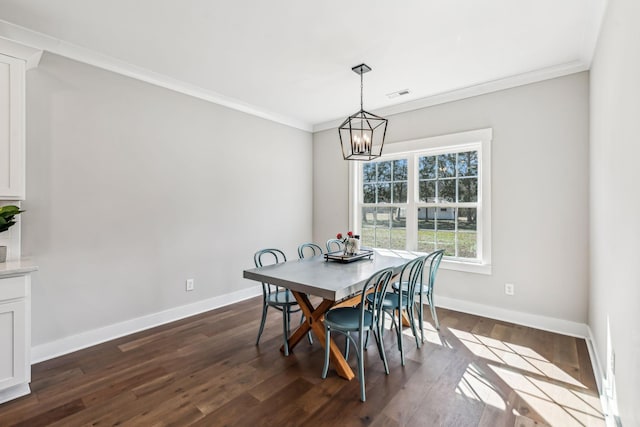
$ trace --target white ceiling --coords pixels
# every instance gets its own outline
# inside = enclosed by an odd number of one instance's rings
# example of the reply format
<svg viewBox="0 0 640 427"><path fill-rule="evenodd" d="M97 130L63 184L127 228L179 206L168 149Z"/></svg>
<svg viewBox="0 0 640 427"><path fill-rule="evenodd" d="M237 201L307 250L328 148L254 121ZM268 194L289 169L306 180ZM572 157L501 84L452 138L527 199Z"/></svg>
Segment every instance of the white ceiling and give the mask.
<svg viewBox="0 0 640 427"><path fill-rule="evenodd" d="M364 61L374 70L364 75L364 106L368 111L389 112L400 111L398 105L419 106L447 93L483 86L498 81L527 81L589 69L606 0L329 0L321 1L279 0L0 0L0 37L13 39L71 57L75 56L101 58L92 62L117 64L106 68L135 70L128 75L147 76L147 81L168 81L167 87L182 86L187 93L202 92L215 101L301 128L318 129L359 110L360 78L350 68ZM410 95L389 99L385 94L408 88Z"/></svg>

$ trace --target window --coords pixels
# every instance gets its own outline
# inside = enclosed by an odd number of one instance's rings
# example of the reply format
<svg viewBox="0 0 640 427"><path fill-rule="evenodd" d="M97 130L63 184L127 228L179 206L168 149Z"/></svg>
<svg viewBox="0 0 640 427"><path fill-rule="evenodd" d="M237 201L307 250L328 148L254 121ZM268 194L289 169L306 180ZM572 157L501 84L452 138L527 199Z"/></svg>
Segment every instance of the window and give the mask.
<svg viewBox="0 0 640 427"><path fill-rule="evenodd" d="M440 249L445 249L445 261L443 267L490 274L490 151L491 129L480 130L386 145L383 157L372 162L352 162L351 171L351 229L360 230L363 245L377 248L429 252Z"/></svg>
<svg viewBox="0 0 640 427"><path fill-rule="evenodd" d="M408 180L407 175L407 159L371 162L362 165L362 194L363 202L361 206L362 216L360 225L362 244L367 246L397 249L405 249L406 235L406 223L405 214L407 203Z"/></svg>

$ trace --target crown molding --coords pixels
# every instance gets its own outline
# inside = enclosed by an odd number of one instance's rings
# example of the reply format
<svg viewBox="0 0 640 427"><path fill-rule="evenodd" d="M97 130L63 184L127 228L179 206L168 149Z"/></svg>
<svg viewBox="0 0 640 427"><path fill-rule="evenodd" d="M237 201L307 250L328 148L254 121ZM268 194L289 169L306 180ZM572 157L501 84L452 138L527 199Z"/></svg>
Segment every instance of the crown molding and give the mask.
<svg viewBox="0 0 640 427"><path fill-rule="evenodd" d="M13 41L0 37L0 52L5 55L25 61L27 70L37 67L40 61L43 52L39 49L35 49Z"/></svg>
<svg viewBox="0 0 640 427"><path fill-rule="evenodd" d="M599 39L603 23L608 6L608 0L599 0L585 3L589 6L586 10L587 16L587 28L586 35L583 42L582 55L582 59L588 64L590 69Z"/></svg>
<svg viewBox="0 0 640 427"><path fill-rule="evenodd" d="M14 48L22 52L32 52L26 66L30 68L37 64L43 51L48 52L161 87L274 122L309 132L317 132L339 127L342 118L313 125L309 123L262 109L238 100L126 62L61 40L0 19L0 49L8 44L14 44ZM375 115L388 116L420 109L524 85L588 70L590 65L593 49L585 49L589 54L583 59L500 79L469 86L372 111ZM594 19L593 24L599 26L601 22ZM596 40L592 40L588 45L594 44Z"/></svg>
<svg viewBox="0 0 640 427"><path fill-rule="evenodd" d="M500 79L482 83L422 98L391 106L373 110L374 114L385 117L446 103L456 101L481 95L564 76L588 70L590 65L583 61L577 60L571 62ZM336 128L337 128L343 119L335 119L335 120L324 122L313 126L313 133Z"/></svg>
<svg viewBox="0 0 640 427"><path fill-rule="evenodd" d="M0 19L0 40L12 41L26 47L41 51L45 51L132 78L219 105L291 127L310 132L312 131L312 124L265 110L238 100L141 67L136 66L110 56L104 55L90 49L84 48Z"/></svg>

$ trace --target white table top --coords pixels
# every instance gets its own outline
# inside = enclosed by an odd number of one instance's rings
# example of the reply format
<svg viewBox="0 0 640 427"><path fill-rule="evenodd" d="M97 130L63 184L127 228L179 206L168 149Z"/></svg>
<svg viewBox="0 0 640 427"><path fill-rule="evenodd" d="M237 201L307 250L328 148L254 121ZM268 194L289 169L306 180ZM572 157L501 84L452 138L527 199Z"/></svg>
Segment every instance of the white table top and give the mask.
<svg viewBox="0 0 640 427"><path fill-rule="evenodd" d="M401 267L414 256L390 256L375 252L371 260L367 259L359 260L348 263L341 263L333 261L325 261L324 256L319 256L251 269L244 270L243 277L249 279L281 286L311 295L318 296L328 300L337 301L360 292L365 281L376 272L385 268L392 267L396 272L400 272Z"/></svg>

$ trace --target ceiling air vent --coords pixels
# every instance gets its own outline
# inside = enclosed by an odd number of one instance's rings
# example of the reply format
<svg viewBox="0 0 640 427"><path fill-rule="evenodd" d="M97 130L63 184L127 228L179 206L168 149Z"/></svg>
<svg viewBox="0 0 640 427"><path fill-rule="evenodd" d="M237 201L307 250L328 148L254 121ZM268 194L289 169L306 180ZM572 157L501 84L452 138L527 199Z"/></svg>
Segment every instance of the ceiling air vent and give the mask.
<svg viewBox="0 0 640 427"><path fill-rule="evenodd" d="M390 99L391 99L404 95L409 94L409 90L408 89L404 89L385 95Z"/></svg>

